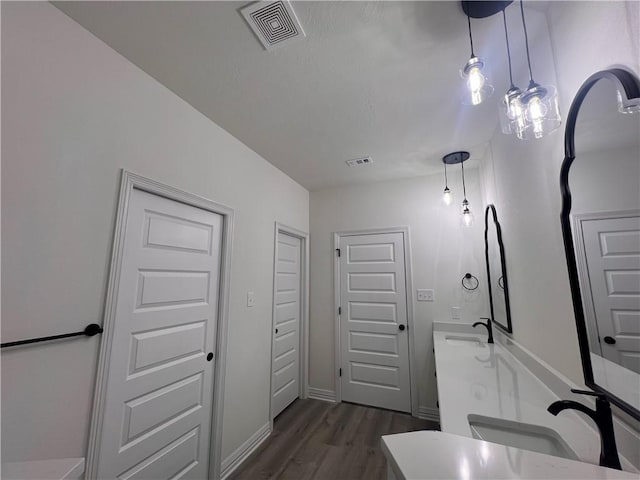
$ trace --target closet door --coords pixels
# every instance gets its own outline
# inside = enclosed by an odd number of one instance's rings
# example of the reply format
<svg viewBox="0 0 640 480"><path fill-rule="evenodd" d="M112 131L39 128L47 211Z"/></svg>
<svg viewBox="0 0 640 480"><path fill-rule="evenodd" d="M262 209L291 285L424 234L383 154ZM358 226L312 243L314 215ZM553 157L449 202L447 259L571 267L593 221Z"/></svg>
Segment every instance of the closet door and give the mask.
<svg viewBox="0 0 640 480"><path fill-rule="evenodd" d="M116 316L109 359L97 474L100 479L134 479L207 478L212 408L214 363L213 354L216 338L222 219L220 215L134 188L131 194L127 216L120 277L117 289Z"/></svg>
<svg viewBox="0 0 640 480"><path fill-rule="evenodd" d="M302 243L300 239L283 233L278 233L277 240L277 255L275 265L274 322L272 372L272 419L276 416L299 396L300 384L300 349L301 289L301 251Z"/></svg>

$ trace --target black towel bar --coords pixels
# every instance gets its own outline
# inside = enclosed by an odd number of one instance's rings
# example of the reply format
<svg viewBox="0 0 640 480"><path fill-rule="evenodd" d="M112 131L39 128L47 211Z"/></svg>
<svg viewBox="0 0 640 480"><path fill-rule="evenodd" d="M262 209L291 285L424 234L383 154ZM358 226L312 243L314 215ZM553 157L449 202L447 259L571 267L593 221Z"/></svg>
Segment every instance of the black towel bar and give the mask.
<svg viewBox="0 0 640 480"><path fill-rule="evenodd" d="M97 324L89 324L83 331L65 334L43 337L4 343L0 344L0 348L10 347L28 344L36 343L59 339L72 337L85 335L86 336L93 336L103 332L103 328Z"/></svg>

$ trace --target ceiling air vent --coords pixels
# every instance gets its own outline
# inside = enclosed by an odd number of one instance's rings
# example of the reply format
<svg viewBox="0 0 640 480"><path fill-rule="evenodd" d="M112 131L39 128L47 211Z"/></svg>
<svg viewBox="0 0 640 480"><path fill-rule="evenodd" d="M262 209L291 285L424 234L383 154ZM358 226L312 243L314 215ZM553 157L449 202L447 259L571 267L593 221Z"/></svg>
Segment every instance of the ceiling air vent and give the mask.
<svg viewBox="0 0 640 480"><path fill-rule="evenodd" d="M256 2L244 7L240 11L245 19L266 50L269 50L289 43L295 40L306 36L288 0L279 0L277 1L262 1Z"/></svg>
<svg viewBox="0 0 640 480"><path fill-rule="evenodd" d="M369 165L373 162L371 158L372 157L365 157L363 158L355 159L351 160L347 160L346 163L349 167L364 166Z"/></svg>

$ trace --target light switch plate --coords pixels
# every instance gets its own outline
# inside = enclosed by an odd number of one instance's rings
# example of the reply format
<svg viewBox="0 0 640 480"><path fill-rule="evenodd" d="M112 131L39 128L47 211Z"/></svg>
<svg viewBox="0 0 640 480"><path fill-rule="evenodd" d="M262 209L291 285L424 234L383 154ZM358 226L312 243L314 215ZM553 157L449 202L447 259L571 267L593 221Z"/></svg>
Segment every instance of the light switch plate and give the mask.
<svg viewBox="0 0 640 480"><path fill-rule="evenodd" d="M417 301L422 302L433 302L434 300L434 290L430 289L418 289L417 292Z"/></svg>
<svg viewBox="0 0 640 480"><path fill-rule="evenodd" d="M255 295L253 291L249 291L248 293L247 291L247 307L253 307L255 304Z"/></svg>
<svg viewBox="0 0 640 480"><path fill-rule="evenodd" d="M461 318L461 311L460 307L451 307L451 315L452 319L456 319L456 320Z"/></svg>

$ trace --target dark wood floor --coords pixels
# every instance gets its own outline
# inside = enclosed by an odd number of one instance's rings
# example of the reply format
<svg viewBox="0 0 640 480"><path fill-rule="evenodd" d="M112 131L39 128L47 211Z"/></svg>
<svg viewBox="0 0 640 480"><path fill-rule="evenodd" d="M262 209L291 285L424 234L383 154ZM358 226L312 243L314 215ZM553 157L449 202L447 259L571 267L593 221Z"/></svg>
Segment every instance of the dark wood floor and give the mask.
<svg viewBox="0 0 640 480"><path fill-rule="evenodd" d="M384 435L419 430L438 430L437 423L414 418L406 414L346 403L334 404L316 400L298 399L275 419L273 433L260 447L229 479L234 480L284 479L291 480L349 480L364 479L369 480L386 479L386 461L380 447L380 437Z"/></svg>

